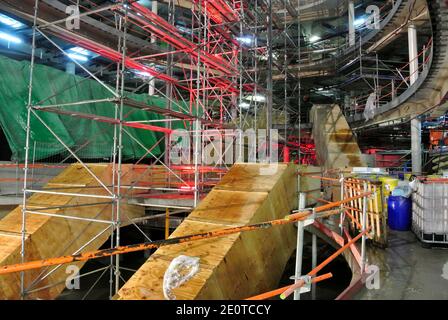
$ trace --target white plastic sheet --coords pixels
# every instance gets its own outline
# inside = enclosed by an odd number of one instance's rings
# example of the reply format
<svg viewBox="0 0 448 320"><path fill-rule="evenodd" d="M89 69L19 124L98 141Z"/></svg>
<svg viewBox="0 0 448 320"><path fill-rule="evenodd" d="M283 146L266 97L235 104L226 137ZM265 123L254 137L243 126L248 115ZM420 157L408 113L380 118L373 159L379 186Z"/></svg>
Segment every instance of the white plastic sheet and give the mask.
<svg viewBox="0 0 448 320"><path fill-rule="evenodd" d="M199 270L199 257L192 257L181 255L172 260L164 275L163 284L163 292L166 300L175 300L176 298L172 290L180 286L191 279Z"/></svg>
<svg viewBox="0 0 448 320"><path fill-rule="evenodd" d="M373 92L368 98L366 104L363 114L363 115L366 120L367 121L374 118L375 114L376 104L376 92Z"/></svg>

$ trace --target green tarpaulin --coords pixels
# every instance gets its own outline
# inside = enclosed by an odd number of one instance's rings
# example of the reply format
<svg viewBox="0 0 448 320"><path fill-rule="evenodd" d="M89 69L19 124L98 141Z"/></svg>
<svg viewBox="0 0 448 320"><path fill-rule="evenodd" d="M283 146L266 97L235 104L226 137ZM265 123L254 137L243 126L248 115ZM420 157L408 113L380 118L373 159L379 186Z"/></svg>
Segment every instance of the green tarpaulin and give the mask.
<svg viewBox="0 0 448 320"><path fill-rule="evenodd" d="M25 155L26 128L29 75L30 63L26 61L18 61L0 56L0 123L12 151L12 161L24 161ZM47 112L37 111L39 115L44 121L64 143L72 149L77 150L81 158L110 158L112 151L114 132L113 125L73 116L63 115ZM95 80L87 79L58 70L47 66L35 64L32 100L34 105L45 99L41 105L51 105L109 98L113 98L113 94ZM49 159L53 156L68 154L65 148L56 138L36 117L31 116L30 160ZM115 108L114 103L104 102L73 106L61 107L62 109L114 118ZM132 136L148 149L163 137L163 133L154 132L142 129L126 128ZM123 137L123 159L140 158L146 154L146 150L124 132ZM135 121L163 119L163 116L129 107L124 107L124 116L126 121ZM127 93L127 97L150 105L165 108L166 99L147 95ZM184 112L189 107L184 103L172 104L172 110ZM154 155L159 155L163 150L164 142L150 151ZM177 121L171 123L173 129L184 128L183 122ZM150 123L159 126L166 126L165 122Z"/></svg>

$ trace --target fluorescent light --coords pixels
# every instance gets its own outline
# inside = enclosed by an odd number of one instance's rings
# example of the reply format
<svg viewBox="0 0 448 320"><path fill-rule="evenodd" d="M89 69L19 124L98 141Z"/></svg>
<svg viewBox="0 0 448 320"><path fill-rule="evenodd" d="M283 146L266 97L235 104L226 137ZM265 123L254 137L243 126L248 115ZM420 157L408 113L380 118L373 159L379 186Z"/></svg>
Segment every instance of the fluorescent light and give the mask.
<svg viewBox="0 0 448 320"><path fill-rule="evenodd" d="M190 34L192 34L192 32L191 28L189 28L179 25L176 26L179 31L183 33Z"/></svg>
<svg viewBox="0 0 448 320"><path fill-rule="evenodd" d="M71 53L70 53L66 55L72 59L77 60L83 62L85 62L89 60L88 57L87 57L83 55Z"/></svg>
<svg viewBox="0 0 448 320"><path fill-rule="evenodd" d="M245 98L245 100L248 100L256 102L264 102L266 101L266 97L262 95L258 94L256 95L250 95Z"/></svg>
<svg viewBox="0 0 448 320"><path fill-rule="evenodd" d="M320 40L322 38L316 35L313 36L311 36L309 40L312 44L313 43Z"/></svg>
<svg viewBox="0 0 448 320"><path fill-rule="evenodd" d="M18 44L22 42L23 41L19 38L3 32L0 32L0 39L7 40L9 42L10 42Z"/></svg>
<svg viewBox="0 0 448 320"><path fill-rule="evenodd" d="M324 89L325 88L321 87L316 90L320 91L323 91Z"/></svg>
<svg viewBox="0 0 448 320"><path fill-rule="evenodd" d="M241 102L239 105L240 108L244 109L248 109L250 108L250 104L246 102Z"/></svg>
<svg viewBox="0 0 448 320"><path fill-rule="evenodd" d="M15 29L18 29L23 27L26 25L19 21L12 18L6 15L0 13L0 23L1 23Z"/></svg>
<svg viewBox="0 0 448 320"><path fill-rule="evenodd" d="M253 41L253 38L250 36L243 36L241 37L237 37L236 40L242 44L249 45L251 45Z"/></svg>
<svg viewBox="0 0 448 320"><path fill-rule="evenodd" d="M69 51L73 51L74 52L85 56L89 56L91 54L90 51L87 50L83 48L79 47L72 47L74 48L70 48Z"/></svg>
<svg viewBox="0 0 448 320"><path fill-rule="evenodd" d="M359 26L363 25L366 21L366 19L364 18L359 18L354 21L354 26L358 27Z"/></svg>
<svg viewBox="0 0 448 320"><path fill-rule="evenodd" d="M150 73L142 71L136 70L132 71L137 75L148 78L151 77L153 76Z"/></svg>

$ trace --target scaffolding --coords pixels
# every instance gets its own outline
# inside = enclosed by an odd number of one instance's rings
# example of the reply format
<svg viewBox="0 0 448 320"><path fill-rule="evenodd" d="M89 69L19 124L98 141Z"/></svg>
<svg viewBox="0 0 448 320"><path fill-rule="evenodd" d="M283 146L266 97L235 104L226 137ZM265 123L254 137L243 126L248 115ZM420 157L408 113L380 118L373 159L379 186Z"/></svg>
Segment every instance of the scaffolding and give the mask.
<svg viewBox="0 0 448 320"><path fill-rule="evenodd" d="M118 36L116 48L107 47L68 29L65 23L69 18L56 21L45 21L39 17L39 0L35 0L33 33L27 115L25 157L23 183L21 261L25 262L27 258L27 221L30 216L36 215L108 225L72 253L76 254L98 237L109 232L111 249L120 246L120 229L123 224L131 224L141 232L147 241L151 241L138 225L128 218L121 208L131 199L139 198L150 199L190 199L187 205L179 208L187 211L196 206L202 195L212 187L227 170L222 161L210 166L202 165L200 157L201 135L205 129L213 128L221 130L227 125L236 122L235 110L238 99L242 95L239 83L241 66L238 62L239 44L233 38L231 30L240 20L235 7L238 3L221 1L205 1L193 3L190 10L183 10L183 14L191 15L191 29L181 31L173 25L176 12L175 1L168 1L168 16L166 20L157 14L157 2L153 2L152 11L134 1L123 1L110 5L97 6L90 9L73 2L80 10L79 18L103 19L114 27ZM108 91L110 97L94 97L88 100L47 103L61 92L37 104L33 99L33 76L37 37L44 39L91 78ZM45 127L66 150L68 154L60 163L77 162L96 182L97 186L76 191L66 187L44 188L32 188L31 177L37 169L33 164L36 152L43 152L43 146L36 144L31 135L36 122ZM99 177L81 155L84 146L73 146L63 140L49 122L41 116L43 112L55 114L60 117L74 117L113 126L113 141L108 145L110 152L108 177ZM45 209L37 203L29 204L28 198L35 194L56 195L81 199L90 198L88 205L79 200L79 206L94 206L106 202L111 204L110 220L96 219L94 215L86 217L53 213L64 206L56 206ZM109 68L115 68L116 81L114 86L100 79L100 75L92 72L68 53L58 41L54 40L53 36L80 47L110 61ZM172 145L171 134L175 128L180 128L195 136L192 145L193 164L177 165L169 158ZM162 97L167 101L164 108L135 101L127 95L126 80L132 72L144 73L145 80L142 86L148 86L148 92ZM140 35L149 36L151 43L168 44L167 52L144 56L138 51L129 51L128 39ZM122 282L119 257L111 257L109 266L94 271L104 275L109 269L110 277L110 298L117 292ZM145 151L145 155L131 165L131 171L123 170L123 156L122 152L125 136L127 141L132 141ZM21 295L25 300L29 293L39 293L39 283L61 266L45 270L34 280L21 273ZM156 144L148 145L130 132L128 128L151 131L159 135ZM98 115L82 112L82 106L107 103L107 107L113 110L113 117L104 115L101 109ZM127 121L128 115L138 111L149 112L163 116L158 120ZM154 65L166 59L164 71L159 71ZM184 74L183 80L173 75L174 68ZM219 110L217 117L210 113ZM151 159L150 164L144 164L147 158ZM156 154L155 149L165 150Z"/></svg>
<svg viewBox="0 0 448 320"><path fill-rule="evenodd" d="M230 167L224 159L227 150L211 165L202 164L202 151L208 143L217 150L211 130L229 138L242 156L245 146L241 134L243 129L267 129L267 141L271 142L270 129L277 129L283 133L277 146L267 142L265 146L268 162L274 152L283 153L283 161L290 162L288 147L298 150L296 162L300 162L312 151L302 146L301 66L307 57L307 51L303 52L301 24L313 2L297 0L295 9L291 1L199 0L180 4L175 0L162 1L166 11L159 13L160 2L152 1L151 8L140 5L136 0L124 0L105 5L97 5L91 1L87 7L74 0L66 1L78 8L81 27L85 18L100 21L113 29L116 37L113 45L107 46L69 28L66 23L70 18L47 22L39 14L40 0L35 0L29 89L28 93L25 154L23 184L21 243L21 263L27 263L27 220L33 216L44 216L106 226L76 248L73 254L79 254L98 238L108 234L110 238L109 249L113 250L122 244L120 228L127 224L135 227L148 244L153 242L137 223L152 217L132 219L122 210L125 205L132 204L154 209L160 208L185 212L192 210ZM38 49L37 40L51 44L59 53L105 90L108 95L81 100L63 101L60 91L40 101L33 101L35 86L33 77ZM50 114L62 119L73 118L112 127L112 141L101 142L111 155L106 159L96 159L83 153L87 145L100 146L97 135L79 145L66 142L43 114ZM77 163L78 167L93 178L95 186L69 186L44 187L33 180L39 169L35 159L41 159L61 168L66 168L68 163ZM94 72L73 57L59 40L89 51L109 63L107 67ZM115 294L123 281L119 254L110 256L109 264L92 272L101 272L100 277L109 272L109 298ZM61 266L57 265L52 269L45 269L37 278L31 279L21 272L21 298L26 299L30 294L56 284L38 286ZM35 125L43 126L62 145L64 152L57 155L44 156L47 146L36 141L32 133ZM166 100L164 106L138 100L129 94L128 79L135 78L135 74L139 75L141 83L134 91L143 91ZM29 203L29 196L40 195L74 197L76 204L52 206ZM109 219L100 219L94 214L80 217L70 213L70 209L95 207L95 205L110 204ZM188 144L188 157L192 162L179 164L174 158L179 147L179 137L172 134L180 130L193 138ZM143 156L124 160L123 149L127 142L144 151ZM148 144L137 134L138 130L153 133L156 143ZM93 162L109 165L107 174L100 176L93 168ZM167 211L160 215L166 219L165 228L169 232L169 217L174 213ZM108 70L113 75L114 82L103 80L102 75ZM136 39L143 40L149 45L135 49ZM95 106L96 114L83 111L83 106ZM157 118L149 120L138 116L146 113L155 114ZM189 22L181 26L175 23L180 20ZM325 16L330 13L322 11L318 15ZM67 209L63 214L57 213L59 209ZM297 74L290 65L298 66ZM239 128L239 132L226 130Z"/></svg>

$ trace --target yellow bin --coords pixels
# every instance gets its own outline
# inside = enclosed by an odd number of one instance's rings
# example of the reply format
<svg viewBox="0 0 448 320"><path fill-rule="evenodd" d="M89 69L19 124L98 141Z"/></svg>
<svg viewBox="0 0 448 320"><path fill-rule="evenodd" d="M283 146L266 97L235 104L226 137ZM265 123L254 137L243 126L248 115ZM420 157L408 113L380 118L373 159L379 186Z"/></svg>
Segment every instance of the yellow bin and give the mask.
<svg viewBox="0 0 448 320"><path fill-rule="evenodd" d="M387 200L390 195L394 189L398 186L399 180L399 179L387 176L383 176L385 177L380 177L379 179L382 183L382 191L384 199L383 205L384 209L387 209Z"/></svg>

